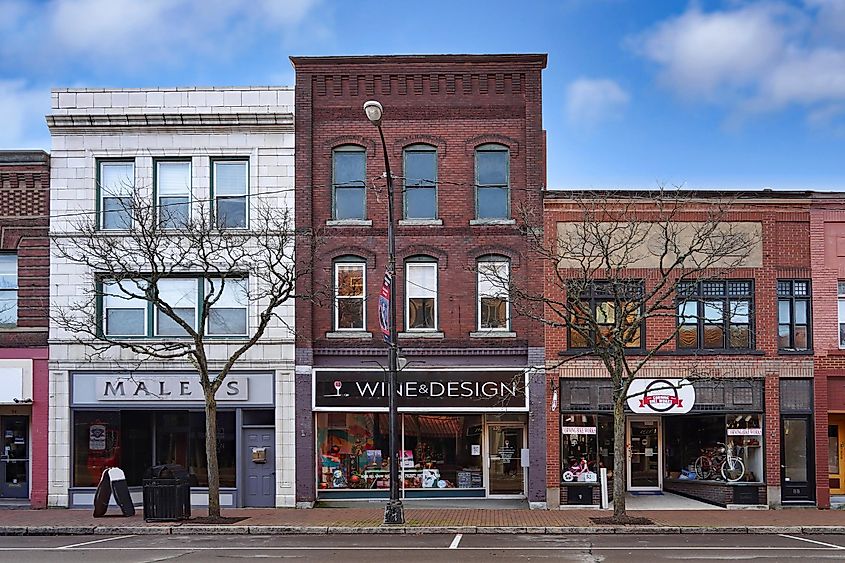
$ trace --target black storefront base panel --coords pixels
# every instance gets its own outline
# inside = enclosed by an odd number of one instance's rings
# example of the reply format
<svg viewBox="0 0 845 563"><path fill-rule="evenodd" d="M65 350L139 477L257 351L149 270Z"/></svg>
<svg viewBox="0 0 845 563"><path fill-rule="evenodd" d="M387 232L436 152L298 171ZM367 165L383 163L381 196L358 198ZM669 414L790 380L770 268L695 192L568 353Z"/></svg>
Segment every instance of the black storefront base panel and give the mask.
<svg viewBox="0 0 845 563"><path fill-rule="evenodd" d="M711 504L723 507L734 504L743 505L755 505L766 504L766 486L762 483L728 483L716 481L708 481L664 479L663 490L669 492Z"/></svg>
<svg viewBox="0 0 845 563"><path fill-rule="evenodd" d="M485 489L472 489L450 488L448 489L408 489L404 491L403 498L408 499L428 499L451 498L486 498ZM389 489L383 489L372 490L362 489L346 489L344 490L321 490L319 496L319 500L352 500L385 499L389 498Z"/></svg>

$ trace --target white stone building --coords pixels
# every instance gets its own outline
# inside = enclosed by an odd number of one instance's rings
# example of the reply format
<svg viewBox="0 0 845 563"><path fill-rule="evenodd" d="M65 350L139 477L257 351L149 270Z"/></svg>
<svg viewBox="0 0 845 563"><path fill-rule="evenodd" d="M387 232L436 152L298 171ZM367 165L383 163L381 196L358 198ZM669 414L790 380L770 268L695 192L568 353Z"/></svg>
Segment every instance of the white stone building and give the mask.
<svg viewBox="0 0 845 563"><path fill-rule="evenodd" d="M74 227L74 219L86 214L97 215L103 229L115 217L103 218L109 204L99 188L118 172L130 178L135 189L148 190L166 174L186 177L188 202L215 202L214 182L243 197L250 207L258 198L279 206L293 206L294 171L293 88L252 87L248 88L71 89L53 90L51 113L46 117L52 136L51 205L51 234L69 233ZM84 506L92 504L94 488L104 465L117 465L125 470L134 500L140 501L143 472L156 463L177 463L190 469L193 505L206 504L203 404L190 363L182 361L145 361L126 379L126 366L138 358L126 351L113 347L104 359L90 359L91 351L51 320L50 361L49 506ZM293 301L283 307L279 320L272 321L264 337L237 364L231 376L238 389L233 400L220 399L218 407L218 455L221 467L221 506L295 506L293 336L287 326L293 326ZM58 257L54 240L50 268L50 296L52 311L70 307L95 280L97 273ZM247 338L229 336L210 346L212 359L223 360ZM152 308L137 311L147 338L161 338L159 320L153 329ZM258 306L247 304L243 317L250 327L257 323ZM140 381L159 390L155 394L126 392ZM267 463L254 463L253 449L267 447ZM200 293L205 282L196 281Z"/></svg>

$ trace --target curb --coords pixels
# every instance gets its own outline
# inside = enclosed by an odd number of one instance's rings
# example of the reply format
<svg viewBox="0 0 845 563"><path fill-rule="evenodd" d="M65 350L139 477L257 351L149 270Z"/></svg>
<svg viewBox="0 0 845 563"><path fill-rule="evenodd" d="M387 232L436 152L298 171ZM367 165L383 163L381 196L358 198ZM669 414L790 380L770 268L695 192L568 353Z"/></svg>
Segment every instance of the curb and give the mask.
<svg viewBox="0 0 845 563"><path fill-rule="evenodd" d="M281 526L275 525L235 526L189 525L167 526L0 526L0 536L135 535L328 535L361 534L375 535L474 534L567 535L610 535L723 534L751 534L762 535L785 534L845 534L845 526L667 526L663 525L647 526L575 526L553 527L509 526L401 526L392 527L370 526Z"/></svg>

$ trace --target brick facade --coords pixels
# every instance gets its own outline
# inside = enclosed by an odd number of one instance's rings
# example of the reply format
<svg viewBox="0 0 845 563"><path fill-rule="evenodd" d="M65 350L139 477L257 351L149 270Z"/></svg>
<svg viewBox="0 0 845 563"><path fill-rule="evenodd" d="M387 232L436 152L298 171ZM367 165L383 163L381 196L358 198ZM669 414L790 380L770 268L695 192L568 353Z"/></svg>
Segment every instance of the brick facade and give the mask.
<svg viewBox="0 0 845 563"><path fill-rule="evenodd" d="M386 243L387 215L382 148L376 128L367 121L361 106L372 98L384 105L383 131L396 185L396 220L402 219L402 148L421 142L437 149L437 220L420 223L400 221L396 231L398 330L404 331L404 262L407 257L424 255L438 260L439 307L438 338L399 337L404 356L425 361L426 367L527 366L542 357L542 327L514 315L507 338L488 338L477 330L475 261L486 254L508 257L514 279L541 289L539 271L527 257L521 210L540 217L541 193L545 184L545 136L541 120L541 73L546 61L545 55L492 55L488 56L416 56L292 58L296 71L296 204L297 228L317 231L322 239L314 256L304 243L297 247L297 260L314 273L302 286L303 294L332 290L332 260L350 254L366 260L366 338L334 338L332 300L302 306L297 315L298 500L306 503L314 500L314 422L311 413L312 369L327 365L355 367L387 355L378 326L377 299L387 262ZM511 221L475 222L475 148L488 142L506 146L510 153ZM349 143L366 149L366 220L357 225L332 221L332 149ZM533 502L543 503L544 411L539 407L528 422L531 463L528 497ZM532 382L531 401L542 401L545 389L542 380Z"/></svg>
<svg viewBox="0 0 845 563"><path fill-rule="evenodd" d="M733 199L724 220L759 223L761 227L762 258L760 267L741 268L731 272L730 279L754 279L753 332L754 348L746 353L695 354L677 350L671 341L643 372L642 377L686 377L693 369L704 370L726 379L737 378L759 381L764 389L763 441L765 445L764 482L766 486L760 503L779 504L781 495L780 406L779 381L788 378L813 378L813 351L792 354L779 352L777 344L777 279L813 279L813 315L820 306L820 294L830 295L829 287L815 280L816 269L811 263L811 219L810 200L806 193L790 193L752 192ZM604 378L606 373L597 361L588 358L567 359L567 330L546 328L547 379L549 387L558 385L562 378ZM574 200L565 193L548 192L545 201L545 225L547 240L551 244L559 222L582 221ZM548 443L547 478L551 505L561 479L560 413L556 412L547 419ZM654 347L674 330L675 318L650 319L645 327L646 347ZM704 199L706 203L689 202L676 221L702 221L707 208L706 198L721 198L721 193L700 191L695 197ZM828 465L820 453L816 460L819 506L827 506L822 476ZM826 430L824 415L817 410L814 420L816 427L816 451L821 453ZM631 277L644 279L647 286L655 280L655 272L647 269L630 270ZM812 338L816 348L834 328L817 329ZM645 202L636 212L641 220L646 220L651 210ZM711 491L716 497L707 500L724 504L728 496ZM557 289L548 283L545 291L550 295ZM546 405L551 413L552 403L549 397ZM818 327L819 317L814 316L814 326ZM829 307L835 317L835 304Z"/></svg>
<svg viewBox="0 0 845 563"><path fill-rule="evenodd" d="M48 420L47 359L49 273L49 155L42 151L0 151L0 251L17 255L17 278L18 290L16 327L0 329L0 365L21 367L24 375L24 399L32 399L31 405L0 405L0 415L23 415L29 417L29 497L32 508L44 508L47 501L47 446Z"/></svg>

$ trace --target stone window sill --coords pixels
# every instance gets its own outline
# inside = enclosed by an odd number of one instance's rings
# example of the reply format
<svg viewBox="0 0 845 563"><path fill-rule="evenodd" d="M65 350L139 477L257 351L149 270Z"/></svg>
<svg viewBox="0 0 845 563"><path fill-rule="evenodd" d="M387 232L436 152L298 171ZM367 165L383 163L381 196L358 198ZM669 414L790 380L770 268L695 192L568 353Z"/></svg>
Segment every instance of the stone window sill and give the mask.
<svg viewBox="0 0 845 563"><path fill-rule="evenodd" d="M517 334L516 332L506 331L476 331L469 334L470 338L516 338Z"/></svg>
<svg viewBox="0 0 845 563"><path fill-rule="evenodd" d="M334 332L326 332L326 339L346 339L367 340L372 339L372 333L367 331L338 331Z"/></svg>
<svg viewBox="0 0 845 563"><path fill-rule="evenodd" d="M398 337L404 339L444 339L444 333L440 331L410 331L408 332L402 332L398 333Z"/></svg>
<svg viewBox="0 0 845 563"><path fill-rule="evenodd" d="M345 219L343 220L330 220L326 221L326 226L333 227L344 227L348 226L363 227L372 227L372 220Z"/></svg>
<svg viewBox="0 0 845 563"><path fill-rule="evenodd" d="M484 226L507 225L515 225L516 221L513 219L473 219L468 223L472 226Z"/></svg>
<svg viewBox="0 0 845 563"><path fill-rule="evenodd" d="M443 224L442 219L402 219L397 223L401 226L442 226Z"/></svg>

